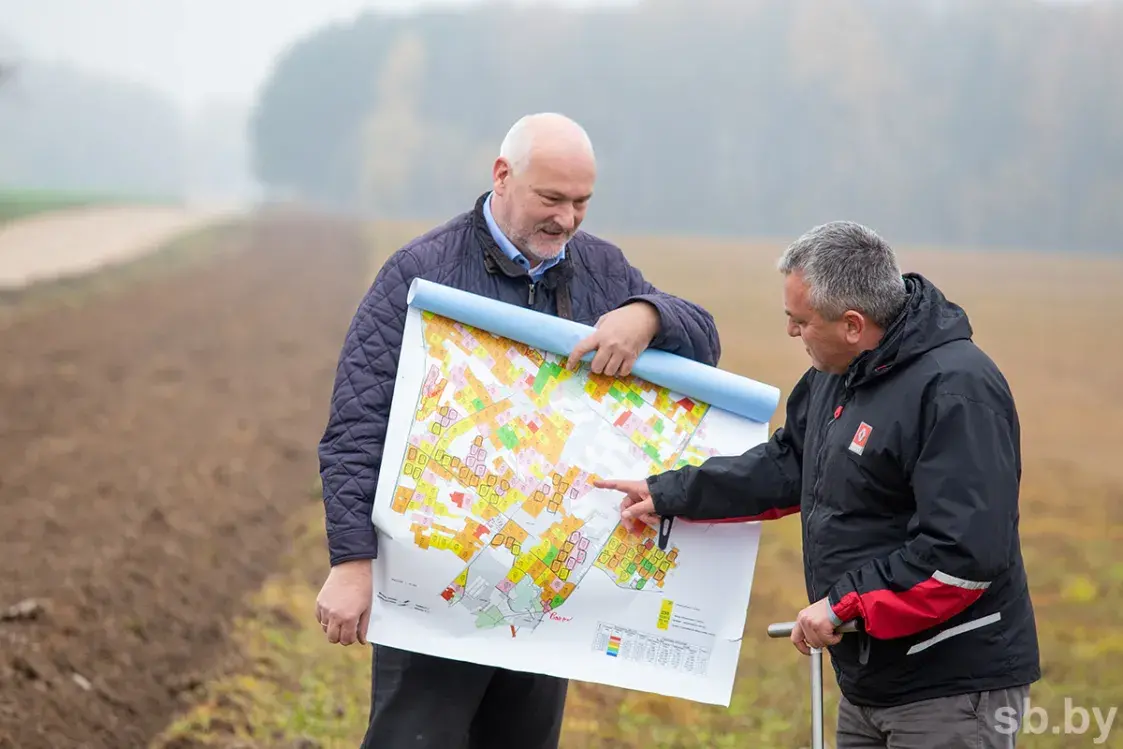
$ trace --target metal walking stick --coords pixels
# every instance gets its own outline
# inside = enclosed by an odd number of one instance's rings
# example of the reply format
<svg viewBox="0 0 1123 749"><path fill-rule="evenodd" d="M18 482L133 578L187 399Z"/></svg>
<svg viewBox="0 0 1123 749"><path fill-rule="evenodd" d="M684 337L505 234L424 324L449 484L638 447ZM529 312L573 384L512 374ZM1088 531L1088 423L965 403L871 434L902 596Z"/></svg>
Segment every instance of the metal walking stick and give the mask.
<svg viewBox="0 0 1123 749"><path fill-rule="evenodd" d="M810 689L812 709L812 749L824 749L823 688L822 650L817 648L810 648ZM789 638L795 626L795 621L769 624L768 631L768 636L772 638ZM835 630L839 633L849 633L858 631L855 621L845 623Z"/></svg>

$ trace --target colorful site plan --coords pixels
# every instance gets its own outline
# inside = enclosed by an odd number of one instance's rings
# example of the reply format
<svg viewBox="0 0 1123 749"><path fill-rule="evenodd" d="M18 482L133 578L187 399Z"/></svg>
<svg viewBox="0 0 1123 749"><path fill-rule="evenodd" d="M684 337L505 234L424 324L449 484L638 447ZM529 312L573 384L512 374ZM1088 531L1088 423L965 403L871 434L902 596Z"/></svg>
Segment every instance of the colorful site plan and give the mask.
<svg viewBox="0 0 1123 749"><path fill-rule="evenodd" d="M594 487L597 478L640 478L719 455L737 454L763 442L780 393L773 387L664 352L649 350L638 359L630 377L616 378L593 374L586 363L571 371L565 367L567 352L592 328L418 279L412 286L372 521L379 535L379 557L373 564L373 602L368 641L432 655L610 685L729 706L749 599L760 532L758 523L693 523L678 519L662 549L654 527L628 528L620 520L621 493Z"/></svg>

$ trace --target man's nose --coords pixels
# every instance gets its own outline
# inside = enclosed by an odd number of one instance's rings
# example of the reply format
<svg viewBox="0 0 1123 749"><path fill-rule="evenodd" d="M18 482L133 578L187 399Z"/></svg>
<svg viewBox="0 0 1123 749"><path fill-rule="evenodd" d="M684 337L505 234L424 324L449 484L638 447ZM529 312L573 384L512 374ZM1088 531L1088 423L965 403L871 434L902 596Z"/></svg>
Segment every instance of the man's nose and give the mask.
<svg viewBox="0 0 1123 749"><path fill-rule="evenodd" d="M573 229L576 223L576 211L572 205L566 205L559 208L558 212L554 219L563 230L570 231Z"/></svg>
<svg viewBox="0 0 1123 749"><path fill-rule="evenodd" d="M787 332L790 337L800 337L800 333L799 326L793 322L789 321L787 325Z"/></svg>

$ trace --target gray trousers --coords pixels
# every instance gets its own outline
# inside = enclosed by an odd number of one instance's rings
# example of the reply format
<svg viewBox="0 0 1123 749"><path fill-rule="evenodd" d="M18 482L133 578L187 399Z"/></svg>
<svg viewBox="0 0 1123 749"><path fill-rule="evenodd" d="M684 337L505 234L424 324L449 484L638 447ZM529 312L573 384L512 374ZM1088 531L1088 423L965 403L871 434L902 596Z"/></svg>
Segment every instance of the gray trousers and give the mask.
<svg viewBox="0 0 1123 749"><path fill-rule="evenodd" d="M839 708L837 738L837 749L1014 749L1017 729L1021 726L1029 686L1023 686L926 700L900 706L884 708L857 707L842 697Z"/></svg>
<svg viewBox="0 0 1123 749"><path fill-rule="evenodd" d="M436 657L375 645L373 649L371 710L369 725L361 749L558 749L568 682L562 679L501 669Z"/></svg>

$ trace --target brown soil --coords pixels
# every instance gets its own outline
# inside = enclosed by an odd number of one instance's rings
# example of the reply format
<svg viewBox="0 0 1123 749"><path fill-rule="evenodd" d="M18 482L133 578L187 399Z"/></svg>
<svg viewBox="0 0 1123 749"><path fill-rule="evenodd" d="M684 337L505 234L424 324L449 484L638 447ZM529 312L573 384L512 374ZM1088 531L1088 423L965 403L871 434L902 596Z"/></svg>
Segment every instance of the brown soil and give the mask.
<svg viewBox="0 0 1123 749"><path fill-rule="evenodd" d="M54 306L0 326L0 748L141 747L162 728L223 651L227 629L245 594L261 584L292 537L286 518L312 501L317 465L315 447L325 419L336 355L366 274L366 249L356 228L309 218L269 218L240 234L219 235L232 247L205 265L135 283L75 306Z"/></svg>

